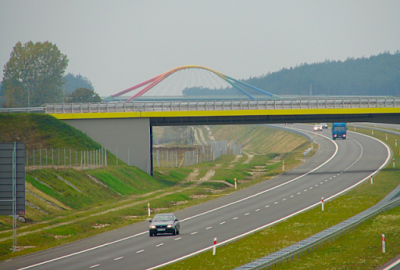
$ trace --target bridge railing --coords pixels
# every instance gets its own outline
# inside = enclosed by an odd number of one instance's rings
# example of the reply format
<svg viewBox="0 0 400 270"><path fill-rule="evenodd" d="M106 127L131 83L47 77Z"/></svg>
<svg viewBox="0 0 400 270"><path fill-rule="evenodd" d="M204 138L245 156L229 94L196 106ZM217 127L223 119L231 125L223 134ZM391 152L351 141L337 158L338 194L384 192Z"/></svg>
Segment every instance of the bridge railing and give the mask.
<svg viewBox="0 0 400 270"><path fill-rule="evenodd" d="M268 100L264 100L218 101L188 101L148 102L137 102L99 103L63 104L45 104L44 108L46 113L92 113L115 112L132 112L155 111L197 111L254 110L294 109L300 109L351 108L377 108L400 107L400 98L374 98L328 99L302 99Z"/></svg>

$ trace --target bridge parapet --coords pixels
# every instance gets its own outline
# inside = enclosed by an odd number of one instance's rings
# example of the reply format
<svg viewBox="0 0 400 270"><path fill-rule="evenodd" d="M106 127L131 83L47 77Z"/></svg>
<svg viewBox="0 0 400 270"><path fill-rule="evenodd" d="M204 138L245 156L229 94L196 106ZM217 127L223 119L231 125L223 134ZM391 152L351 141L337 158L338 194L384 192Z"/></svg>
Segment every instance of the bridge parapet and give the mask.
<svg viewBox="0 0 400 270"><path fill-rule="evenodd" d="M328 99L295 99L273 100L255 100L227 101L190 101L144 102L138 102L98 103L62 104L45 104L44 109L47 114L80 113L99 113L122 112L147 112L152 111L156 112L169 111L216 111L239 110L247 110L302 109L337 109L360 108L391 108L400 107L400 99L396 98L374 98Z"/></svg>

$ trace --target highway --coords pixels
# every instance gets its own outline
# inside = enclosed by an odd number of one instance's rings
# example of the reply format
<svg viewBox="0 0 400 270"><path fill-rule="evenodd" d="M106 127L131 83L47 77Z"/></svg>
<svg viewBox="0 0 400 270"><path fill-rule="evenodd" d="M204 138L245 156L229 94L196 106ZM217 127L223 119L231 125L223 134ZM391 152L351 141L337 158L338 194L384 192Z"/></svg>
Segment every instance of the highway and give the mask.
<svg viewBox="0 0 400 270"><path fill-rule="evenodd" d="M272 179L202 204L179 211L175 213L181 223L181 235L148 237L148 222L142 222L66 245L21 257L0 264L0 269L150 269L177 259L209 249L212 245L214 237L218 238L218 243L223 243L257 229L285 218L314 204L319 203L322 197L327 198L342 191L365 178L382 166L390 153L384 144L372 138L349 131L348 140L341 140L331 141L330 136L330 129L317 133L316 140L320 147L316 155L297 168ZM295 128L311 131L313 126L307 125L294 125Z"/></svg>

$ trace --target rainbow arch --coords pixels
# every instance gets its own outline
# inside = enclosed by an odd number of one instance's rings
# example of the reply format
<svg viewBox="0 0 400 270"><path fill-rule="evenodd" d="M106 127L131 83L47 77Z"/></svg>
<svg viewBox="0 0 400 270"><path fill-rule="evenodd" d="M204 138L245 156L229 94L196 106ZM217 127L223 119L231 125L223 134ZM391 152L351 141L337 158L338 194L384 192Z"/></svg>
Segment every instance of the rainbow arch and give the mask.
<svg viewBox="0 0 400 270"><path fill-rule="evenodd" d="M145 87L125 101L127 102L131 101L133 98L138 97L142 95L150 90L162 81L171 75L179 71L186 69L203 69L211 72L215 74L219 77L224 80L233 87L237 89L241 92L246 95L251 99L256 100L253 96L240 86L245 86L272 97L272 94L249 84L240 81L219 72L206 67L201 66L197 65L188 65L175 68L162 74L131 87L115 94L110 97L117 97L137 89L141 87L146 86Z"/></svg>

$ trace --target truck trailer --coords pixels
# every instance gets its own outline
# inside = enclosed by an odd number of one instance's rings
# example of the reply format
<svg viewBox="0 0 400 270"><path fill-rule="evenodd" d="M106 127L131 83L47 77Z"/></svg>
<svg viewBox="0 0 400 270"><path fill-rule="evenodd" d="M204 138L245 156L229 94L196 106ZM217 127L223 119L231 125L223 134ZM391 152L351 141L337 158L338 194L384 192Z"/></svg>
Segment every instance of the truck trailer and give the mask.
<svg viewBox="0 0 400 270"><path fill-rule="evenodd" d="M338 138L346 139L347 135L347 128L346 123L333 123L332 126L331 131L332 129L332 137L334 141L337 137Z"/></svg>

